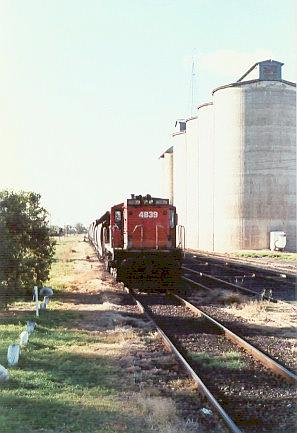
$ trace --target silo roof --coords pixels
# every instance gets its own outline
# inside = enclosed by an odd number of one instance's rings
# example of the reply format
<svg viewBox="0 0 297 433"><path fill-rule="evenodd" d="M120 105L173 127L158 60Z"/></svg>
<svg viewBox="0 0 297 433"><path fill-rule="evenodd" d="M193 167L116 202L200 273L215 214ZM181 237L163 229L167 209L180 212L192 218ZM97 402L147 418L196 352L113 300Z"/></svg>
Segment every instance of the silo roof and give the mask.
<svg viewBox="0 0 297 433"><path fill-rule="evenodd" d="M216 88L212 91L212 95L217 91L223 89L231 87L238 87L254 83L263 82L263 80L255 79L253 80L236 82L221 86L220 86ZM279 82L296 87L296 83L284 80L277 80L277 82ZM271 82L271 79L270 81L267 82Z"/></svg>
<svg viewBox="0 0 297 433"><path fill-rule="evenodd" d="M208 103L204 103L198 106L197 105L197 110L199 110L199 109L204 107L207 106L213 105L213 102L206 102Z"/></svg>
<svg viewBox="0 0 297 433"><path fill-rule="evenodd" d="M159 159L162 158L164 158L164 155L167 153L173 153L173 146L170 147L160 155Z"/></svg>
<svg viewBox="0 0 297 433"><path fill-rule="evenodd" d="M182 130L184 131L178 131L173 133L172 135L173 137L179 135L185 134L186 132L186 130Z"/></svg>

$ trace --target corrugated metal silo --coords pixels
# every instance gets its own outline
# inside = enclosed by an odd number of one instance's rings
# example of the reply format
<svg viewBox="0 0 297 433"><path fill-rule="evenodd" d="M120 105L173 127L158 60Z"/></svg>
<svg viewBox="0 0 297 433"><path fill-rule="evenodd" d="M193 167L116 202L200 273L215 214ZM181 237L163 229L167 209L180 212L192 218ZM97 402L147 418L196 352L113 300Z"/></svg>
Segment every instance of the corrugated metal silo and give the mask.
<svg viewBox="0 0 297 433"><path fill-rule="evenodd" d="M214 247L215 251L243 249L256 249L269 248L269 231L279 230L287 232L287 250L296 250L296 93L295 84L280 79L280 62L259 62L261 79L234 83L214 90L214 201Z"/></svg>

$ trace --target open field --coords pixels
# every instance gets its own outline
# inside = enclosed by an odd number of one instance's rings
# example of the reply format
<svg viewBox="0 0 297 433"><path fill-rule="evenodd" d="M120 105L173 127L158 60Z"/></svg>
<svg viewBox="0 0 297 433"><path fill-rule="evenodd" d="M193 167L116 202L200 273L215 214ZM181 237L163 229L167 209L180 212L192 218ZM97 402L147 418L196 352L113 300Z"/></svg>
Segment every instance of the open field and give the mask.
<svg viewBox="0 0 297 433"><path fill-rule="evenodd" d="M0 406L0 433L59 433L63 432L84 433L115 433L124 432L135 433L156 431L165 433L205 431L194 423L182 421L177 415L174 401L152 385L155 376L161 374L161 369L155 366L147 347L151 344L158 355L159 366L168 358L150 325L142 320L134 306L121 306L123 290L103 271L90 246L80 238L68 237L61 240L57 246L56 261L53 266L49 283L56 292L46 312L36 319L38 325L30 340L28 348L23 349L18 367L9 369L10 381L1 385ZM34 319L33 303L18 303L10 306L9 312L0 312L0 363L6 367L6 354L8 345L18 340L18 336L28 319ZM166 385L171 389L176 389L188 396L195 394L191 381L180 379L175 372ZM135 363L135 357L143 357L145 353L147 366L145 382L149 385L145 388L137 376L139 369Z"/></svg>

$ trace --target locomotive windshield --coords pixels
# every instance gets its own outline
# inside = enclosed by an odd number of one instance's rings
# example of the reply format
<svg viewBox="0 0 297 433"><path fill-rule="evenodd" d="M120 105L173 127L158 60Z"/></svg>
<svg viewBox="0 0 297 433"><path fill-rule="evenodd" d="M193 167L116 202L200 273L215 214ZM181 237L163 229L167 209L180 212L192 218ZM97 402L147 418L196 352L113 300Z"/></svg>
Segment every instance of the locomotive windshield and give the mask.
<svg viewBox="0 0 297 433"><path fill-rule="evenodd" d="M167 199L152 197L149 194L145 196L138 195L140 196L136 196L132 195L131 198L132 199L127 199L127 205L169 205L169 199Z"/></svg>

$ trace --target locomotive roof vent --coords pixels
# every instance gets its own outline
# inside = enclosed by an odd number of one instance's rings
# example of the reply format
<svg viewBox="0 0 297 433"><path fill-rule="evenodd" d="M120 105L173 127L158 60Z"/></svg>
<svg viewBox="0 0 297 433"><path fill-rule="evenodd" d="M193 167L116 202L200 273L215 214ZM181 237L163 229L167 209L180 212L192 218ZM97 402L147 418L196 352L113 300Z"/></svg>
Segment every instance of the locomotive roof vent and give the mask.
<svg viewBox="0 0 297 433"><path fill-rule="evenodd" d="M169 199L165 199L153 197L149 194L144 195L146 196L131 194L131 199L128 199L127 202L128 205L154 205L152 204L159 205L168 205L169 203Z"/></svg>

